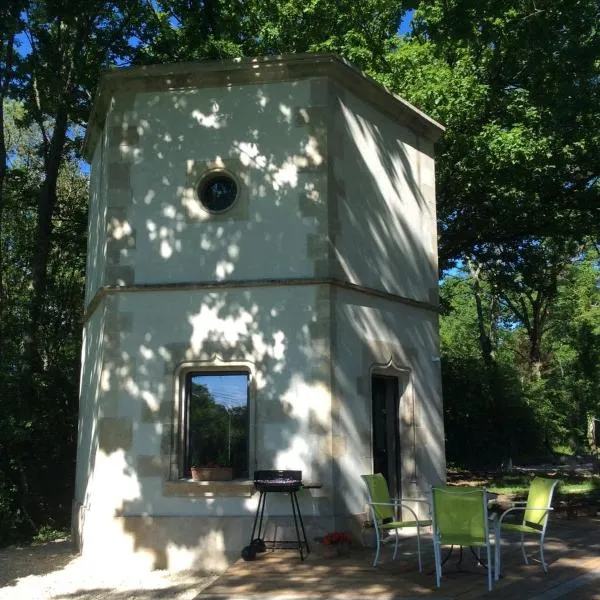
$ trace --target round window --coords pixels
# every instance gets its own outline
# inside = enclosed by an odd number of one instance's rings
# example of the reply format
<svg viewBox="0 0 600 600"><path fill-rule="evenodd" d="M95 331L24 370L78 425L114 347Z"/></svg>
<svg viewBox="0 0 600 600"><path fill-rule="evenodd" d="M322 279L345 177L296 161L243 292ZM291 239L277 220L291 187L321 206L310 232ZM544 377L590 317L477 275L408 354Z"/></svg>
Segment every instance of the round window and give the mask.
<svg viewBox="0 0 600 600"><path fill-rule="evenodd" d="M211 213L218 213L226 211L234 205L238 197L238 185L235 179L229 173L220 171L210 173L203 177L198 186L197 191L198 197L203 206Z"/></svg>

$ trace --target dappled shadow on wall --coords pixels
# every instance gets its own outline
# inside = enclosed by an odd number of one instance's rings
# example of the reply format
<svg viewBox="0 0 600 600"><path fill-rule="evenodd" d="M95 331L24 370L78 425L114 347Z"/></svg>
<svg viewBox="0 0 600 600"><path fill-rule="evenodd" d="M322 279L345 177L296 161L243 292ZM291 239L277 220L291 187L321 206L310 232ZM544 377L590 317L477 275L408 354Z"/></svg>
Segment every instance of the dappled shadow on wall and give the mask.
<svg viewBox="0 0 600 600"><path fill-rule="evenodd" d="M242 362L251 365L256 404L262 418L254 421L256 444L256 463L261 466L298 467L318 481L330 461L329 453L315 452L315 444L327 448L331 427L328 401L330 368L324 357L329 350L315 341L314 326L319 320L313 286L298 286L288 291L267 287L146 291L135 294L113 293L106 301L105 351L99 380L99 427L91 432L102 456L102 479L110 482L112 473L120 470L119 485L103 493L103 501L113 502L117 515L136 517L125 521L125 531L133 536L136 549L145 549L154 554L154 567L167 566L167 548L195 548L199 537L191 528L161 529L160 548L152 537L147 515L224 517L227 504L216 499L162 498L164 473L172 474L177 419L176 370L178 363ZM295 120L297 101L292 83L285 93L269 85L220 88L199 107L196 91L143 95L150 118L138 119L134 112L125 114L124 125L135 126L140 142L120 149L130 163L132 205L128 212L108 210L112 238L136 240L113 246L113 266L131 268L136 284L220 282L313 276L313 263L306 255L307 239L323 234L316 213L300 208L304 201L322 209L325 202L324 189L311 168L320 166L326 155L309 130L299 129ZM404 147L387 148L380 132L359 119L347 117L348 136L355 141L356 168L372 179L373 199L367 195L360 216L349 203L340 202L338 207L349 223L356 244L367 238L376 240L381 252L364 257L368 270L377 274L385 289L403 287L394 270L395 260L403 260L409 296L416 296L423 265L413 258L423 253L423 242L414 226L384 203L391 185L396 196L402 195L400 180L413 177ZM193 193L194 183L205 168L235 170L248 196L247 213L241 203L233 217L208 218ZM359 337L380 340L382 325L361 318L350 320ZM360 435L348 412L342 425L348 447L358 447ZM225 547L224 533L217 521L214 529L205 535L218 547ZM365 142L384 148L366 161L360 151ZM246 516L254 514L256 498L239 501ZM256 126L249 120L238 128L236 114L255 113ZM342 260L348 280L356 276L352 263ZM383 335L393 339L401 336L391 326ZM99 476L90 464L90 481ZM416 191L416 205L425 203ZM350 382L352 373L342 373Z"/></svg>

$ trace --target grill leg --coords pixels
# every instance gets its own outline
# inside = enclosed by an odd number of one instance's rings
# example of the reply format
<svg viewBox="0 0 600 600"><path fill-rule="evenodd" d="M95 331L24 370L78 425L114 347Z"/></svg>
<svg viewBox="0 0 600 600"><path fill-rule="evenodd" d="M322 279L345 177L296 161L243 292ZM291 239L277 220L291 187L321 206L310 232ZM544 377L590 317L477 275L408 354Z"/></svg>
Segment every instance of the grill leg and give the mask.
<svg viewBox="0 0 600 600"><path fill-rule="evenodd" d="M290 492L290 496L292 507L293 516L296 533L298 546L299 551L301 560L304 560L303 543L300 535L300 531L298 526L297 509L295 501L296 497L295 492Z"/></svg>
<svg viewBox="0 0 600 600"><path fill-rule="evenodd" d="M258 538L263 539L262 537L263 527L263 521L264 513L266 502L266 492L261 492L262 504L261 510L260 513L260 519L258 529Z"/></svg>
<svg viewBox="0 0 600 600"><path fill-rule="evenodd" d="M254 519L252 532L250 540L250 545L255 538L255 534L257 526L257 523L259 523L258 528L258 532L259 538L261 531L262 527L266 496L266 493L261 491L259 496L259 500L256 513ZM258 520L260 515L260 521Z"/></svg>
<svg viewBox="0 0 600 600"><path fill-rule="evenodd" d="M296 492L293 492L293 499L296 504L296 508L299 520L304 541L306 548L306 554L310 553L310 549L306 534L302 517Z"/></svg>

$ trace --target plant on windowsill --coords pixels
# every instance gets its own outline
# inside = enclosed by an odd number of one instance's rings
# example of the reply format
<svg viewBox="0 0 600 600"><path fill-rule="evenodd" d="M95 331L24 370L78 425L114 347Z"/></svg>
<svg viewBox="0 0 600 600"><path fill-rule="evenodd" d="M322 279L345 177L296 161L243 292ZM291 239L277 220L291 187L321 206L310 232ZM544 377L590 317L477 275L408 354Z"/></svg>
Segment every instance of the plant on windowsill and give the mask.
<svg viewBox="0 0 600 600"><path fill-rule="evenodd" d="M220 466L214 463L210 463L202 466L198 465L191 465L191 476L193 481L229 481L233 480L233 467Z"/></svg>

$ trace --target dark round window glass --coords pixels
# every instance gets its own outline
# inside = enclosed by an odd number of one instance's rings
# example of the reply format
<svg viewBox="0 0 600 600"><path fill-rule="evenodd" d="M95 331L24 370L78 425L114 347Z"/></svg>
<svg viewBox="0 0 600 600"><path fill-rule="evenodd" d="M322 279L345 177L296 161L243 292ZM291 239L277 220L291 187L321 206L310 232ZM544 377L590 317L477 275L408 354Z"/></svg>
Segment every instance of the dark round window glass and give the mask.
<svg viewBox="0 0 600 600"><path fill-rule="evenodd" d="M213 212L222 212L230 208L236 202L238 191L238 187L235 181L229 174L219 173L207 177L201 182L198 188L198 195L201 202L208 211Z"/></svg>

